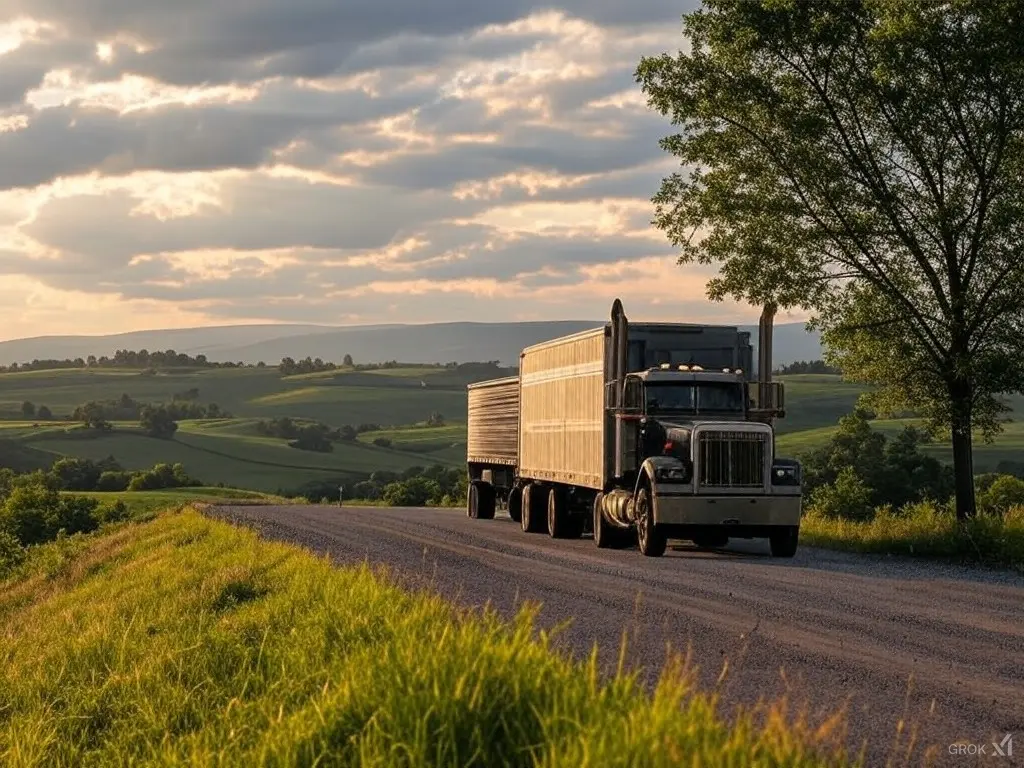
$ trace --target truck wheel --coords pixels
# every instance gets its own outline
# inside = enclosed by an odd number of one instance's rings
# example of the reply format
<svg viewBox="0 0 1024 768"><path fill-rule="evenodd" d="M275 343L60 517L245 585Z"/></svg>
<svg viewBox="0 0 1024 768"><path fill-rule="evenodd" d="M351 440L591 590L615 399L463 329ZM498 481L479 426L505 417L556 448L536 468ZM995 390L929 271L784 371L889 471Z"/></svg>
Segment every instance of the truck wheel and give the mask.
<svg viewBox="0 0 1024 768"><path fill-rule="evenodd" d="M667 546L667 538L663 532L659 530L654 521L653 514L653 506L651 502L650 491L646 486L642 486L639 491L635 502L636 506L636 520L639 549L644 556L651 557L660 557L665 553Z"/></svg>
<svg viewBox="0 0 1024 768"><path fill-rule="evenodd" d="M604 494L598 492L593 504L593 530L594 542L598 548L623 548L628 542L628 531L619 528L607 522L603 517L601 506Z"/></svg>
<svg viewBox="0 0 1024 768"><path fill-rule="evenodd" d="M532 483L524 487L521 520L522 531L529 533L537 533L542 532L547 520L543 514L544 488Z"/></svg>
<svg viewBox="0 0 1024 768"><path fill-rule="evenodd" d="M496 503L496 489L491 483L480 483L478 493L478 509L477 518L482 519L489 520L494 518Z"/></svg>
<svg viewBox="0 0 1024 768"><path fill-rule="evenodd" d="M508 513L511 519L517 523L521 521L523 504L523 490L520 486L515 486L510 490L507 503Z"/></svg>
<svg viewBox="0 0 1024 768"><path fill-rule="evenodd" d="M581 533L578 529L577 520L571 518L566 507L566 501L564 492L555 486L548 491L547 502L547 523L549 535L553 538L578 538Z"/></svg>
<svg viewBox="0 0 1024 768"><path fill-rule="evenodd" d="M477 481L471 481L468 489L467 500L467 517L475 519L479 517L479 508L480 496L479 485Z"/></svg>
<svg viewBox="0 0 1024 768"><path fill-rule="evenodd" d="M785 526L770 535L769 539L771 554L773 557L790 558L794 556L798 547L799 526Z"/></svg>

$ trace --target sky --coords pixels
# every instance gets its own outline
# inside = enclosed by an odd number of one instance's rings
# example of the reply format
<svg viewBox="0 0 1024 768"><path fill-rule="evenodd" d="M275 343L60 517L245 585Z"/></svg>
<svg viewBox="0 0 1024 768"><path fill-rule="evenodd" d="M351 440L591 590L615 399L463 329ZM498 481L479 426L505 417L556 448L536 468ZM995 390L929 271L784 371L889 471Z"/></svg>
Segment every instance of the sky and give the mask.
<svg viewBox="0 0 1024 768"><path fill-rule="evenodd" d="M619 296L630 318L690 322L757 322L757 308L705 300L705 284L715 268L680 266L664 234L651 226L653 193L678 164L657 145L672 125L648 107L632 76L641 57L684 48L682 16L697 0L564 0L557 6L530 0L344 0L0 0L0 338L263 322L346 323L602 319Z"/></svg>

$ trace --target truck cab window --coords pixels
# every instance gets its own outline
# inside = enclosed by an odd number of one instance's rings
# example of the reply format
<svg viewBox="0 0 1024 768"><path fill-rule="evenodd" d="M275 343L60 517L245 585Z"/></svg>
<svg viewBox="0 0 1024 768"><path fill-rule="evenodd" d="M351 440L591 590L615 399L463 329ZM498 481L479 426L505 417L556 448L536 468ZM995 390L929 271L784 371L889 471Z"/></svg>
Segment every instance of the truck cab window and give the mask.
<svg viewBox="0 0 1024 768"><path fill-rule="evenodd" d="M628 409L639 410L643 408L642 389L641 383L636 377L628 377L625 384L624 406Z"/></svg>
<svg viewBox="0 0 1024 768"><path fill-rule="evenodd" d="M697 410L703 412L743 412L746 393L744 387L728 384L712 384L708 383L697 387Z"/></svg>
<svg viewBox="0 0 1024 768"><path fill-rule="evenodd" d="M648 382L645 388L646 394L646 413L651 414L669 411L691 411L695 409L694 386L688 383L652 383Z"/></svg>

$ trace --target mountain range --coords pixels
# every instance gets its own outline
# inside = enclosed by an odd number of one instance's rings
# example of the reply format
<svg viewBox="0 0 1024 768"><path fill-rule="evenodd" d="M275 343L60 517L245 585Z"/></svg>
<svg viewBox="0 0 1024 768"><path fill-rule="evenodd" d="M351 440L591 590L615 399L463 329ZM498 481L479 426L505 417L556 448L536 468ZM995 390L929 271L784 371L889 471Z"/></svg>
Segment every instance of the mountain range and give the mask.
<svg viewBox="0 0 1024 768"><path fill-rule="evenodd" d="M464 362L496 360L505 365L517 365L520 351L529 345L602 325L602 321L552 321L479 323L465 322L347 326L276 324L221 326L141 331L99 336L42 336L0 342L0 365L38 360L111 356L119 349L156 351L170 349L192 355L203 354L211 361L277 364L285 356L298 360L307 356L340 363L347 353L359 364L390 361L429 363ZM802 323L776 324L774 331L774 364L778 366L801 360L814 360L823 357L819 334L807 331ZM757 326L740 326L741 330L750 331L756 354Z"/></svg>

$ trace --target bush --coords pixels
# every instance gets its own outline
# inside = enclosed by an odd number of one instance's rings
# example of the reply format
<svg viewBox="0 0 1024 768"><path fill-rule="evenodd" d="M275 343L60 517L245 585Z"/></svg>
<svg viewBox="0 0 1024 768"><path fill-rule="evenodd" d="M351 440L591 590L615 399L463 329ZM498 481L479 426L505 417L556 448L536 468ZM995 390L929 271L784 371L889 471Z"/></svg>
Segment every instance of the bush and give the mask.
<svg viewBox="0 0 1024 768"><path fill-rule="evenodd" d="M431 503L438 503L443 495L440 485L436 481L421 477L415 477L410 479L391 483L386 486L383 493L383 500L390 506L425 506Z"/></svg>
<svg viewBox="0 0 1024 768"><path fill-rule="evenodd" d="M1014 507L1024 507L1024 480L1008 475L1002 475L995 478L984 492L978 498L977 505L980 511L1003 515L1007 513Z"/></svg>
<svg viewBox="0 0 1024 768"><path fill-rule="evenodd" d="M95 485L95 490L103 492L119 492L127 490L132 478L131 473L123 471L109 471L101 473Z"/></svg>
<svg viewBox="0 0 1024 768"><path fill-rule="evenodd" d="M4 578L24 562L26 555L25 549L18 540L11 532L0 529L0 579Z"/></svg>
<svg viewBox="0 0 1024 768"><path fill-rule="evenodd" d="M832 483L819 486L810 494L809 505L823 516L855 520L867 520L873 516L872 491L860 478L852 467L848 467L841 471Z"/></svg>
<svg viewBox="0 0 1024 768"><path fill-rule="evenodd" d="M387 449L392 446L392 440L388 438L384 437L378 437L372 441L375 446Z"/></svg>

